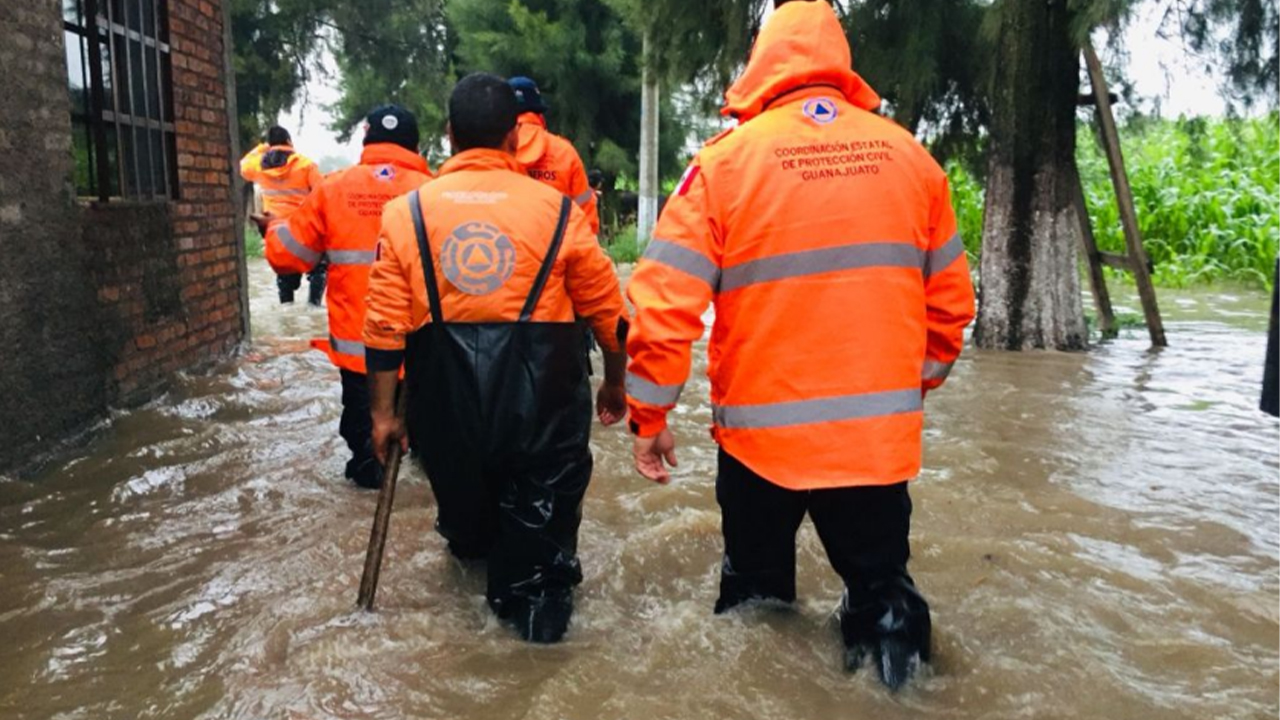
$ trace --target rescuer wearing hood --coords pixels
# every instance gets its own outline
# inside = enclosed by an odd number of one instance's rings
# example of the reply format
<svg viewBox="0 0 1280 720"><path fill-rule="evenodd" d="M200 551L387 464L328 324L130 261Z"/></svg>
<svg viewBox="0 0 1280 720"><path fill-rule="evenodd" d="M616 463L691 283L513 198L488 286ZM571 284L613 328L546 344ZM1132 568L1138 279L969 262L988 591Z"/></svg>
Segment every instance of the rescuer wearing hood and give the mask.
<svg viewBox="0 0 1280 720"><path fill-rule="evenodd" d="M514 77L508 81L515 92L520 113L518 118L519 138L516 157L530 177L553 187L573 200L584 211L593 233L599 234L599 222L596 193L590 185L582 160L571 142L547 130L545 114L548 109L535 82L528 77Z"/></svg>
<svg viewBox="0 0 1280 720"><path fill-rule="evenodd" d="M345 469L346 477L363 488L379 488L383 470L373 455L365 349L362 339L370 268L374 261L383 207L393 198L415 190L432 177L426 162L418 152L419 131L415 116L401 107L390 105L376 109L367 117L361 163L328 176L287 220L272 220L266 235L266 258L279 273L301 273L327 256L330 265L329 312L329 337L311 344L326 353L341 374L343 410L338 430L353 454Z"/></svg>
<svg viewBox="0 0 1280 720"><path fill-rule="evenodd" d="M393 441L413 447L428 476L438 505L436 526L456 558L487 560L487 601L529 642L556 642L565 634L572 611L572 590L583 579L576 549L582 502L594 464L588 447L592 407L584 340L574 314L588 322L604 351L605 379L597 395L598 416L606 424L618 423L625 414L625 360L620 339L627 315L612 264L597 243L584 213L566 195L528 177L514 155L519 137L516 94L501 77L475 73L459 81L449 100L449 134L455 155L440 168L438 179L387 205L370 282L364 338L371 378L375 448L382 459ZM403 359L408 397L407 424L394 417L397 371Z"/></svg>
<svg viewBox="0 0 1280 720"><path fill-rule="evenodd" d="M930 653L929 607L907 572L911 502L906 485L920 470L924 394L941 386L961 350L964 329L974 316L974 294L944 172L910 133L874 113L880 98L853 70L850 49L834 10L825 2L787 2L768 19L742 75L728 92L725 113L737 117L740 126L710 141L695 158L668 203L627 291L636 311L628 342L628 392L637 470L648 479L667 483L676 445L666 421L690 372L690 345L704 334L703 311L716 303L709 350L714 436L721 448L716 488L725 544L717 614L753 599L795 600L795 533L807 512L812 519L832 564L847 586L838 613L850 671L872 654L884 683L897 689Z"/></svg>
<svg viewBox="0 0 1280 720"><path fill-rule="evenodd" d="M303 201L323 180L322 174L314 162L294 150L288 130L275 125L268 130L266 140L242 159L240 169L242 177L248 182L257 184L261 191L265 218L285 219L302 205ZM326 281L326 265L321 263L308 271L309 293L308 303L319 306L325 293ZM301 273L278 274L277 285L281 304L294 302L294 294L301 284ZM261 217L255 217L261 226Z"/></svg>

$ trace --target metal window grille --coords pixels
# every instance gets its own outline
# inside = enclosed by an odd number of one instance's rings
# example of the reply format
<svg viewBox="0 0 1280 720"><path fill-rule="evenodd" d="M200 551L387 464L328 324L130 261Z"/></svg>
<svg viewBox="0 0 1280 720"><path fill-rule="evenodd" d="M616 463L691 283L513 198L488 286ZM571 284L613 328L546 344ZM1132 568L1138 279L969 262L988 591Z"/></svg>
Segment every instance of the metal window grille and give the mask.
<svg viewBox="0 0 1280 720"><path fill-rule="evenodd" d="M75 183L79 196L99 199L162 200L178 197L167 0L62 0L75 159Z"/></svg>

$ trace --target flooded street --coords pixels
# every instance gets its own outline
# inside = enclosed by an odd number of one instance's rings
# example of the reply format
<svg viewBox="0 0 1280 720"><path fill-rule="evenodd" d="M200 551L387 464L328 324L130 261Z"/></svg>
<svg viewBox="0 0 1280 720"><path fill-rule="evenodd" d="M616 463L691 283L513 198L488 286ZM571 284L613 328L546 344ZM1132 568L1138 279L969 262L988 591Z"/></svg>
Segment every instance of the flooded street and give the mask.
<svg viewBox="0 0 1280 720"><path fill-rule="evenodd" d="M567 643L552 648L523 645L485 607L483 572L456 564L431 529L436 510L425 480L415 466L402 476L375 615L353 610L376 494L355 489L343 476L338 372L304 340L325 333L325 313L305 306L279 307L266 263L251 262L254 343L243 356L179 380L168 394L139 409L116 413L93 442L30 478L0 480L0 719L283 718L661 719L666 718L1039 718L1248 719L1277 717L1280 680L1280 424L1257 411L1269 297L1260 292L1161 292L1171 348L1153 353L1141 328L1086 355L965 353L947 386L927 400L926 470L915 486L912 572L934 609L935 664L903 693L889 696L870 673L844 674L833 612L841 589L808 522L800 533L798 602L792 610L757 609L715 618L720 542L704 356L672 422L683 446L672 486L654 487L633 474L625 430L595 427L596 473L586 502L580 550L586 576Z"/></svg>

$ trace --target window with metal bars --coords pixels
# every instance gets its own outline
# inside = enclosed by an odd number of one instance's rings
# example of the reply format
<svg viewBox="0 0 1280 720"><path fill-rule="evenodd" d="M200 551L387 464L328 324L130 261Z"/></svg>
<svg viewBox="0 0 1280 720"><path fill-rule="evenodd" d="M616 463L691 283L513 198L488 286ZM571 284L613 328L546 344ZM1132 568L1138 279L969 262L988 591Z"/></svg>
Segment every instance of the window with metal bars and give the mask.
<svg viewBox="0 0 1280 720"><path fill-rule="evenodd" d="M172 77L166 0L62 0L75 159L75 185L79 196L106 201L114 197L132 200L164 200L178 197L175 130L172 105Z"/></svg>

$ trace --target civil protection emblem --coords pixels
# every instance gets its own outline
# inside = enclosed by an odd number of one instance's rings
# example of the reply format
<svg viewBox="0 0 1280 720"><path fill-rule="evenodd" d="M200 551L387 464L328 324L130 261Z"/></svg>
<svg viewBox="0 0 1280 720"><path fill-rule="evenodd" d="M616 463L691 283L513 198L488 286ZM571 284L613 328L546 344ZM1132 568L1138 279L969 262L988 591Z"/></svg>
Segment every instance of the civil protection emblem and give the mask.
<svg viewBox="0 0 1280 720"><path fill-rule="evenodd" d="M838 108L831 99L823 97L809 99L803 106L802 109L803 114L815 122L824 125L835 121L838 116Z"/></svg>
<svg viewBox="0 0 1280 720"><path fill-rule="evenodd" d="M516 261L515 248L509 238L493 225L481 222L467 222L454 229L445 242L441 251L441 263L446 278L458 289L470 295L487 295L502 287L514 272Z"/></svg>

